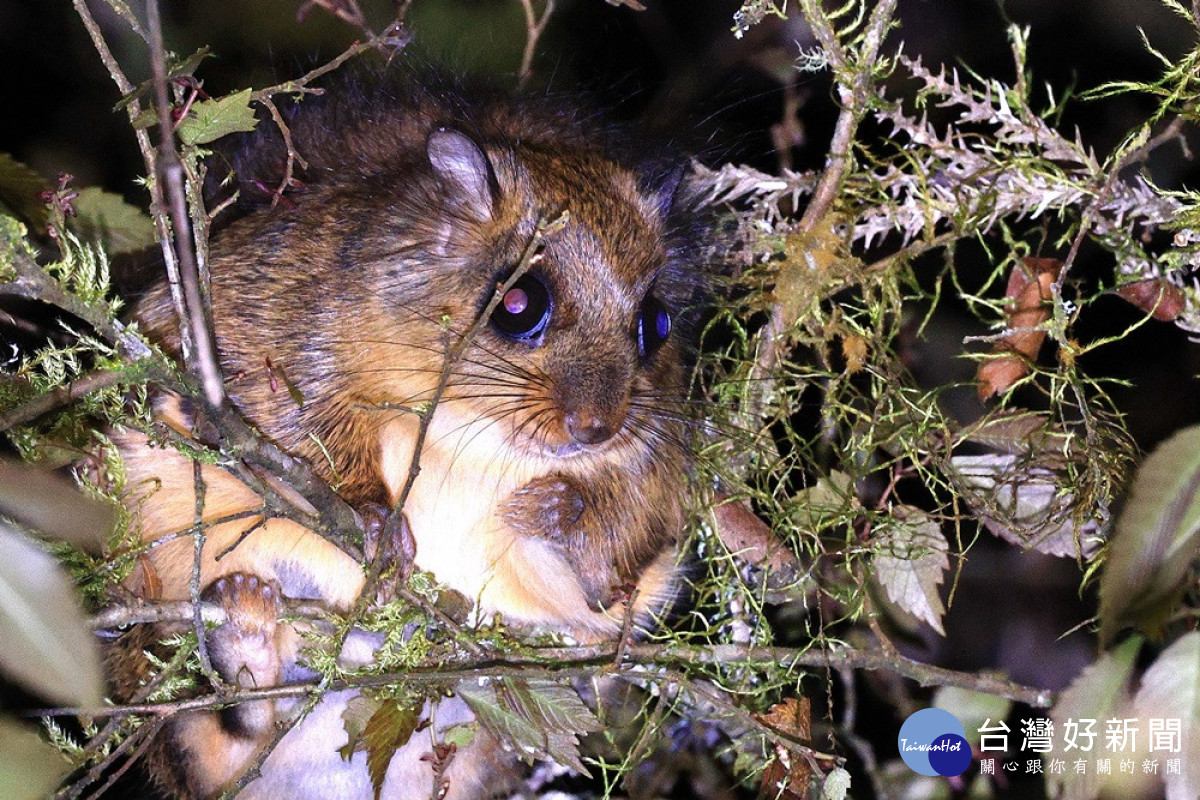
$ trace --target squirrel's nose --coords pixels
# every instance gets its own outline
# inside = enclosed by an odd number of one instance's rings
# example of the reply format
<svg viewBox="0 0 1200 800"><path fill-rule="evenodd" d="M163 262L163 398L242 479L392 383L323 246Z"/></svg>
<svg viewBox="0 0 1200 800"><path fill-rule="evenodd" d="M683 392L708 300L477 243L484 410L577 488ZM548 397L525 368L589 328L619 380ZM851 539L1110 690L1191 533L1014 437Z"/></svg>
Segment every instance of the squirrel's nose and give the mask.
<svg viewBox="0 0 1200 800"><path fill-rule="evenodd" d="M610 420L601 415L594 414L584 410L573 410L564 415L564 426L573 441L583 444L592 445L600 443L612 437L621 424L621 420Z"/></svg>

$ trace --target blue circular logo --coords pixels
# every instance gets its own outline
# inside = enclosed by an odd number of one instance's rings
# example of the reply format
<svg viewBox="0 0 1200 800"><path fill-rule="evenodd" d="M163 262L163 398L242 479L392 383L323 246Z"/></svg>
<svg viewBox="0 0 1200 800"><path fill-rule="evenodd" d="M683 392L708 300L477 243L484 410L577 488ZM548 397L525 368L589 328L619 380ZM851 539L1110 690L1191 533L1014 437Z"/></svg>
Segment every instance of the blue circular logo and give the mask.
<svg viewBox="0 0 1200 800"><path fill-rule="evenodd" d="M902 726L898 738L898 746L901 757L908 767L917 773L928 776L957 776L965 772L971 761L971 748L965 737L965 730L962 724L953 714L940 709L928 708L916 712L909 716Z"/></svg>

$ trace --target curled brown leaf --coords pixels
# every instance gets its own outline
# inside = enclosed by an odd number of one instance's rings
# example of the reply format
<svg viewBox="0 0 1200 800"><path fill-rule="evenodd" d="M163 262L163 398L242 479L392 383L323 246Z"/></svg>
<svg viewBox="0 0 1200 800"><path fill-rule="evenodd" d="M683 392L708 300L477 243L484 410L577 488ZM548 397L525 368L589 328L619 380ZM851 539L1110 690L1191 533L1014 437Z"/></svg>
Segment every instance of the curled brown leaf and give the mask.
<svg viewBox="0 0 1200 800"><path fill-rule="evenodd" d="M1007 321L1009 333L998 339L993 348L993 355L981 363L977 373L978 393L981 400L1003 393L1028 373L1028 362L1036 359L1046 335L1039 327L1050 318L1051 310L1048 302L1052 296L1051 287L1062 269L1062 262L1056 259L1026 257L1010 274L1006 295L1010 301Z"/></svg>
<svg viewBox="0 0 1200 800"><path fill-rule="evenodd" d="M1161 278L1150 278L1125 284L1115 289L1115 293L1123 299L1159 321L1170 322L1175 320L1183 313L1186 301L1183 291L1178 287Z"/></svg>

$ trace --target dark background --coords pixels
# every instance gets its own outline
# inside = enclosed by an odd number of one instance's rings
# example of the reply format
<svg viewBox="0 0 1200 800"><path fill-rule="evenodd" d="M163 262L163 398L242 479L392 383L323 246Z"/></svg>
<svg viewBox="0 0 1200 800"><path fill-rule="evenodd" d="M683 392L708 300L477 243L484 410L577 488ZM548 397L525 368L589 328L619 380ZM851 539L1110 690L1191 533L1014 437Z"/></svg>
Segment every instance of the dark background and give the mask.
<svg viewBox="0 0 1200 800"><path fill-rule="evenodd" d="M726 0L648 0L645 13L610 6L601 0L563 0L540 49L534 84L586 92L619 116L644 119L712 164L738 160L772 172L782 163L809 169L822 165L835 112L827 76L786 72L798 46L812 46L799 15L786 22L770 19L739 40L729 33L737 3ZM67 0L0 0L0 149L49 177L71 172L77 186L100 185L144 206L147 198L134 181L143 169L123 112L113 112L119 97ZM1013 80L1013 63L1005 35L1006 20L1032 27L1029 55L1034 85L1083 91L1112 80L1153 79L1161 67L1143 48L1139 26L1160 52L1175 57L1191 47L1191 26L1152 0L1030 0L999 5L988 0L901 0L900 14L905 51L932 64L958 65L1006 82ZM997 547L988 558L972 558L947 621L948 639L935 645L940 663L957 668L1003 667L1018 681L1059 689L1093 656L1087 637L1057 638L1091 613L1075 596L1079 578L1076 565ZM295 0L164 0L169 48L185 54L207 43L217 55L200 70L207 91L215 96L245 86L261 87L298 74L338 53L357 37L355 30L316 8L298 25ZM1131 382L1111 391L1143 450L1200 417L1199 352L1174 326L1150 322L1125 340L1088 357L1083 369ZM518 66L524 39L523 15L516 0L416 0L407 17L415 36L413 55L510 79ZM1071 103L1062 121L1102 156L1154 109L1150 99L1130 97ZM950 316L933 324L920 348L925 378L939 384L969 376L972 365L958 358L963 335L985 332L976 321ZM1140 313L1115 298L1097 303L1075 331L1083 340L1129 326ZM1196 166L1173 147L1164 149L1148 166L1154 181L1167 189L1196 184ZM148 76L141 44L93 3L135 81ZM781 156L767 131L780 119L786 94L801 100L795 146ZM377 29L389 19L390 3L365 3ZM1102 273L1112 265L1085 259L1078 270ZM900 721L883 717L880 734L894 736ZM1037 790L1018 786L1012 796Z"/></svg>

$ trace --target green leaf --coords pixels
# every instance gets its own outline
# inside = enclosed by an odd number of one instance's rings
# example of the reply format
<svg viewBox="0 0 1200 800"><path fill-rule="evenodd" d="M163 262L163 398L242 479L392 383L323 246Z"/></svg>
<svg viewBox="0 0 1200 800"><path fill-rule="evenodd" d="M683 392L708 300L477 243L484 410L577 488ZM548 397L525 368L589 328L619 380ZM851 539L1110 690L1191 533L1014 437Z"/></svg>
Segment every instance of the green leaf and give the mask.
<svg viewBox="0 0 1200 800"><path fill-rule="evenodd" d="M17 276L14 263L18 257L34 260L36 255L28 240L28 231L26 226L15 218L4 214L0 214L0 282L13 280Z"/></svg>
<svg viewBox="0 0 1200 800"><path fill-rule="evenodd" d="M47 221L47 210L39 195L52 187L37 172L4 153L0 153L0 213L11 213L37 229L44 229Z"/></svg>
<svg viewBox="0 0 1200 800"><path fill-rule="evenodd" d="M1184 590L1189 568L1200 553L1200 425L1181 430L1158 447L1139 468L1127 504L1118 521L1100 586L1100 633L1103 642L1110 642L1123 627L1131 625L1150 636L1158 635L1161 624L1175 608Z"/></svg>
<svg viewBox="0 0 1200 800"><path fill-rule="evenodd" d="M374 791L375 800L379 800L386 773L395 753L409 741L420 720L421 706L392 699L383 700L369 719L363 731L363 738L367 755L367 764Z"/></svg>
<svg viewBox="0 0 1200 800"><path fill-rule="evenodd" d="M471 724L464 724L454 725L442 731L442 741L447 744L453 744L460 750L466 747L473 741L478 730L478 726L473 723Z"/></svg>
<svg viewBox="0 0 1200 800"><path fill-rule="evenodd" d="M166 77L168 81L181 77L192 76L205 58L211 57L211 49L206 45L179 61L177 54L170 52L166 53L167 63ZM146 79L136 89L123 97L114 107L113 111L120 111L126 108L132 101L142 99L150 93L152 82ZM147 125L156 124L157 120L156 115Z"/></svg>
<svg viewBox="0 0 1200 800"><path fill-rule="evenodd" d="M1127 688L1133 671L1134 660L1141 646L1141 639L1134 637L1115 649L1105 653L1093 664L1087 667L1060 696L1050 715L1056 731L1064 731L1067 721L1098 720L1097 725L1102 727L1103 721L1117 716L1128 700ZM1091 800L1099 795L1101 788L1101 776L1092 769L1084 775L1068 769L1064 773L1046 774L1047 796L1067 800ZM1093 728L1096 735L1094 750L1103 743L1103 728Z"/></svg>
<svg viewBox="0 0 1200 800"><path fill-rule="evenodd" d="M527 759L547 757L582 774L588 774L579 756L577 735L600 730L603 726L572 688L548 681L524 681L505 679L481 685L475 682L463 682L454 690L470 707L484 727Z"/></svg>
<svg viewBox="0 0 1200 800"><path fill-rule="evenodd" d="M871 544L875 553L873 564L873 576L889 600L905 612L927 623L944 636L942 621L944 609L938 588L949 565L947 543L937 522L932 520L922 511L913 507L899 506L893 509L893 519L878 528Z"/></svg>
<svg viewBox="0 0 1200 800"><path fill-rule="evenodd" d="M45 741L32 729L8 719L0 718L0 796L9 800L32 800L43 797L56 786L69 767L55 748Z"/></svg>
<svg viewBox="0 0 1200 800"><path fill-rule="evenodd" d="M795 509L793 517L802 530L815 533L819 533L825 528L844 520L859 507L853 484L853 479L845 473L835 470L828 475L819 477L816 484L799 491L792 505Z"/></svg>
<svg viewBox="0 0 1200 800"><path fill-rule="evenodd" d="M380 707L380 701L368 695L360 693L348 701L342 717L347 735L347 743L339 749L339 753L344 760L349 761L355 752L365 750L366 744L363 738L366 727L371 718Z"/></svg>
<svg viewBox="0 0 1200 800"><path fill-rule="evenodd" d="M69 224L81 238L99 245L110 255L133 252L152 246L157 240L154 224L150 217L140 209L128 203L119 195L107 192L95 187L82 189L73 202L77 217L69 219Z"/></svg>
<svg viewBox="0 0 1200 800"><path fill-rule="evenodd" d="M69 580L54 559L0 520L0 643L0 668L35 692L55 702L71 705L94 706L101 702L103 683L99 653Z"/></svg>
<svg viewBox="0 0 1200 800"><path fill-rule="evenodd" d="M99 551L113 524L114 509L103 502L87 497L68 481L45 471L17 465L0 459L0 514L38 533L68 542L84 550Z"/></svg>
<svg viewBox="0 0 1200 800"><path fill-rule="evenodd" d="M177 133L182 141L191 145L200 145L210 143L228 134L253 130L257 121L254 111L250 104L251 90L247 89L219 98L204 101L193 104L188 115L178 124Z"/></svg>
<svg viewBox="0 0 1200 800"><path fill-rule="evenodd" d="M1161 719L1179 719L1181 727L1178 752L1167 757L1179 757L1182 763L1179 773L1165 774L1167 800L1182 800L1200 797L1200 632L1193 631L1186 634L1160 654L1143 675L1140 688L1134 699L1134 707L1140 720Z"/></svg>
<svg viewBox="0 0 1200 800"><path fill-rule="evenodd" d="M947 687L938 688L933 699L933 706L948 711L958 718L963 724L968 742L974 747L978 747L982 737L980 730L989 719L1006 719L1012 707L1012 702L1002 697L955 687Z"/></svg>

